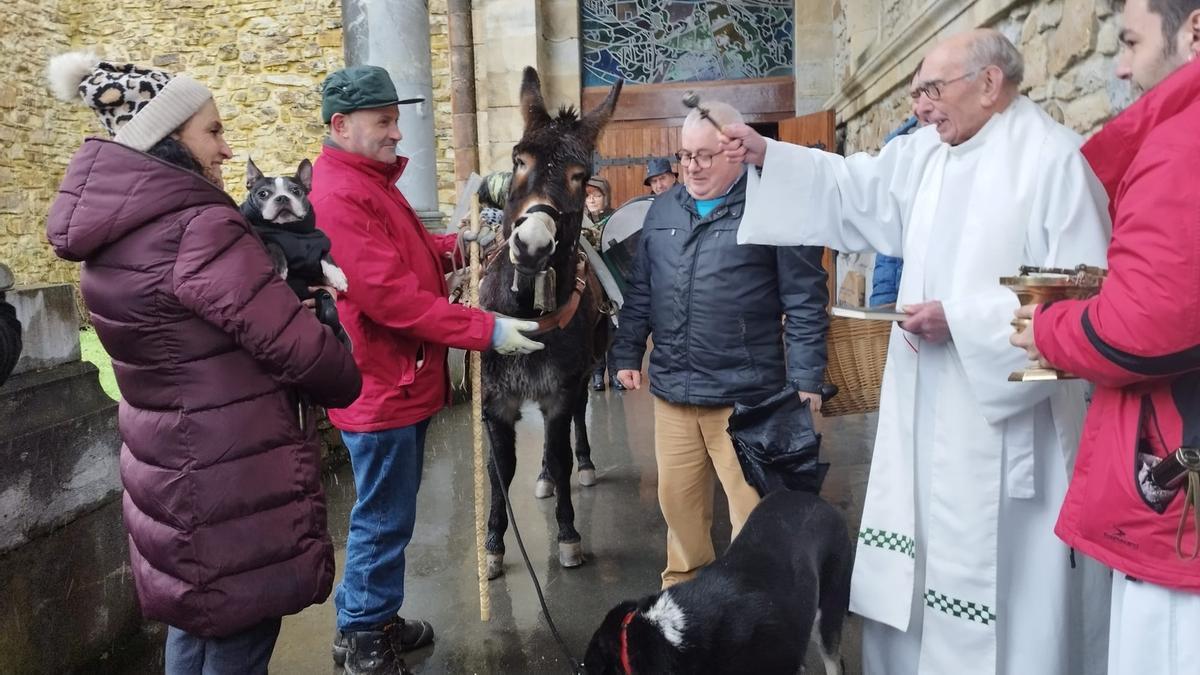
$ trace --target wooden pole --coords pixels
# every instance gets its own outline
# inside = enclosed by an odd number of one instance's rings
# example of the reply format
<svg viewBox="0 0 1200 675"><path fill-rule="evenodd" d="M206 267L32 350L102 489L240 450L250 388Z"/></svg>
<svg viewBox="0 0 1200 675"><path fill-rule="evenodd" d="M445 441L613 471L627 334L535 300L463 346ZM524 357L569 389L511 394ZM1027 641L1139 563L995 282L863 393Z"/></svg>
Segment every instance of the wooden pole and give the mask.
<svg viewBox="0 0 1200 675"><path fill-rule="evenodd" d="M484 492L485 463L482 416L481 351L470 351L474 469L475 525L477 552L477 572L479 588L481 622L490 621L490 600L486 564L485 536L486 532L486 496ZM481 273L481 253L479 244L476 239L470 243L470 268L468 300L471 307L479 308L479 288ZM480 209L478 196L472 194L470 216L471 231L478 237L480 230Z"/></svg>

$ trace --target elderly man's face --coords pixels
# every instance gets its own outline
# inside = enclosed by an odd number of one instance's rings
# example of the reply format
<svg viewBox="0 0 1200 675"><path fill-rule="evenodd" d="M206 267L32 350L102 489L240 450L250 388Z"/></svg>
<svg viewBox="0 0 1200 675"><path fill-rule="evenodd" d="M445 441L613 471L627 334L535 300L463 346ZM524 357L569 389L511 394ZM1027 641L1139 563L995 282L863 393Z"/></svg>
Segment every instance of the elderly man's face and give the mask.
<svg viewBox="0 0 1200 675"><path fill-rule="evenodd" d="M1136 90L1145 91L1155 86L1175 70L1187 63L1193 53L1191 41L1191 28L1187 21L1172 41L1168 41L1163 34L1162 15L1150 11L1148 0L1127 0L1121 18L1122 29L1120 36L1122 47L1118 59L1116 74L1118 78L1130 81Z"/></svg>
<svg viewBox="0 0 1200 675"><path fill-rule="evenodd" d="M922 93L913 108L923 110L927 123L935 125L942 141L951 145L958 145L972 138L986 123L995 111L985 108L984 80L981 71L971 72L966 65L965 50L959 47L937 49L926 57L918 76L919 86L926 88L926 93ZM938 92L932 96L929 90L935 88Z"/></svg>
<svg viewBox="0 0 1200 675"><path fill-rule="evenodd" d="M652 177L649 182L653 194L659 195L672 187L676 183L676 179L673 173L668 172Z"/></svg>
<svg viewBox="0 0 1200 675"><path fill-rule="evenodd" d="M718 150L718 132L714 126L702 120L699 124L684 125L681 134L680 165L686 170L688 192L697 200L713 199L724 195L738 178L742 171L742 164L728 161Z"/></svg>

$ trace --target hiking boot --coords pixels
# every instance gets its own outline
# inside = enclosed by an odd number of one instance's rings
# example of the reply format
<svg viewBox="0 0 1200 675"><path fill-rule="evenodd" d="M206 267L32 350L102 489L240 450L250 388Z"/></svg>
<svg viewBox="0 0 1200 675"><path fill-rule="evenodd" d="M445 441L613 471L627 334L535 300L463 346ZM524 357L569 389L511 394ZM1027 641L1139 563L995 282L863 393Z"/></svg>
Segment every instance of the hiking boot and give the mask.
<svg viewBox="0 0 1200 675"><path fill-rule="evenodd" d="M591 389L598 392L605 390L605 379L603 371L598 371L593 373L591 380Z"/></svg>
<svg viewBox="0 0 1200 675"><path fill-rule="evenodd" d="M379 627L379 631L386 633L389 637L394 651L401 653L412 651L432 643L434 639L434 632L430 623L422 620L406 620L397 616ZM354 634L336 631L332 647L332 655L335 665L342 666L346 661L349 648L349 635Z"/></svg>
<svg viewBox="0 0 1200 675"><path fill-rule="evenodd" d="M389 635L383 631L348 632L344 637L347 645L344 666L345 675L413 675L402 659L396 654Z"/></svg>

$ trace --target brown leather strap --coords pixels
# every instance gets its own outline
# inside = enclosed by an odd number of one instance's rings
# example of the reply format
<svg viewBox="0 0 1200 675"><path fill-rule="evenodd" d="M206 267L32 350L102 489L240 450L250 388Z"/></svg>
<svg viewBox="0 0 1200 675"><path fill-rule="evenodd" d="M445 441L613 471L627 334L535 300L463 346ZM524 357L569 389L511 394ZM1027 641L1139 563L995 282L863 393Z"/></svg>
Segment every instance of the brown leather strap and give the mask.
<svg viewBox="0 0 1200 675"><path fill-rule="evenodd" d="M574 287L566 303L562 305L554 312L543 315L535 320L538 326L536 330L526 334L533 336L543 335L551 331L563 329L571 322L580 305L582 294L587 287L588 267L587 256L580 251L578 257ZM486 276L491 265L507 247L505 241L493 249L484 260L482 266L482 273ZM458 301L454 297L451 302Z"/></svg>
<svg viewBox="0 0 1200 675"><path fill-rule="evenodd" d="M536 321L538 328L527 335L535 336L542 335L556 329L563 329L570 323L579 307L582 295L587 285L587 257L581 254L576 269L575 285L566 303L562 305L554 312L539 317Z"/></svg>

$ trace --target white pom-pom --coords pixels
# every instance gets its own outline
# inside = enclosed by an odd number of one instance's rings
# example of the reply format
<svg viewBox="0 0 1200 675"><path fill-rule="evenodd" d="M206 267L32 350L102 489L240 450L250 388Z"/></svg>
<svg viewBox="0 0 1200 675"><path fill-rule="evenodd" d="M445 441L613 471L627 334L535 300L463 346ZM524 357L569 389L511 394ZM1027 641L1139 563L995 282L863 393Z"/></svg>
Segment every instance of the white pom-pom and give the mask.
<svg viewBox="0 0 1200 675"><path fill-rule="evenodd" d="M49 61L46 72L51 92L61 100L69 102L77 100L79 96L78 88L83 81L90 76L102 59L93 52L69 52L54 57Z"/></svg>

